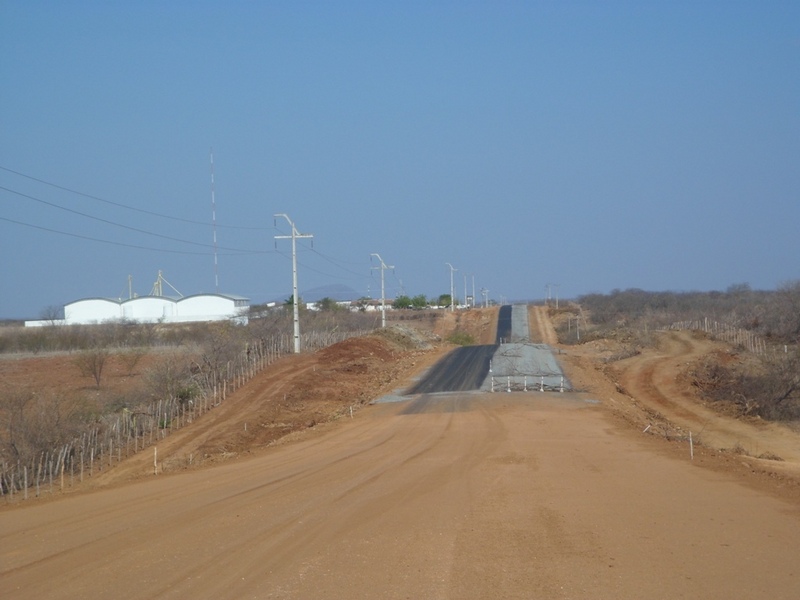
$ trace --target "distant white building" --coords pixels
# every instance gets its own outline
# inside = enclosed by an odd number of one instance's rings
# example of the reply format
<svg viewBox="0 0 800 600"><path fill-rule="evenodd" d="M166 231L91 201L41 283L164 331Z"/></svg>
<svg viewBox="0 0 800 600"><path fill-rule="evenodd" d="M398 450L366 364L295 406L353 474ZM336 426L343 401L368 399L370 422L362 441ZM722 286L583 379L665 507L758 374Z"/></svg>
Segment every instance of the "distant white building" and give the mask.
<svg viewBox="0 0 800 600"><path fill-rule="evenodd" d="M360 311L367 312L381 311L384 305L380 299L364 299L350 302L350 310L354 312ZM394 310L393 301L392 299L385 299L385 306L386 310Z"/></svg>
<svg viewBox="0 0 800 600"><path fill-rule="evenodd" d="M123 300L103 298L88 298L69 303L64 306L64 319L54 322L58 324L97 324L105 322L126 320L147 323L170 323L232 320L243 325L247 322L250 303L248 298L240 296L224 294L199 294L190 296L176 298L164 296L143 296ZM25 326L40 326L54 324L51 320L25 321Z"/></svg>

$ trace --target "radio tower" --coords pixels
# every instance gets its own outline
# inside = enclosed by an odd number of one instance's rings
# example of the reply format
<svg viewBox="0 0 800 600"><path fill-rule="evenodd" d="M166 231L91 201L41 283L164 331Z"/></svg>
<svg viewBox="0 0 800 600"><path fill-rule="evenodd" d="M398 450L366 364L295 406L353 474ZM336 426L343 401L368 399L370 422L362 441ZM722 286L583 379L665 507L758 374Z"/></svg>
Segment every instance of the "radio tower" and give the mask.
<svg viewBox="0 0 800 600"><path fill-rule="evenodd" d="M219 294L218 273L217 242L216 225L215 189L214 178L213 148L210 151L210 163L211 185L211 197L212 219L213 240L214 252L214 267L215 291Z"/></svg>

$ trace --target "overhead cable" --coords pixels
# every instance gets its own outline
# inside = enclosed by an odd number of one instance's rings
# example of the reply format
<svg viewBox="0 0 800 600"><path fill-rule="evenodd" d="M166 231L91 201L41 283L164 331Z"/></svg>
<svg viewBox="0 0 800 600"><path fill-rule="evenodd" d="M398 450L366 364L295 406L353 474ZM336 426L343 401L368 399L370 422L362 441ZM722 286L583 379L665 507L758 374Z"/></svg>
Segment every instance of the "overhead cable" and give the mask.
<svg viewBox="0 0 800 600"><path fill-rule="evenodd" d="M139 233L173 241L208 248L213 248L213 245L186 240L152 232L105 219L91 215L72 209L2 186L0 186L0 189L8 192L34 201L55 208L87 218L118 227ZM239 253L251 253L253 254L264 253L267 251L256 251L218 246L218 248Z"/></svg>
<svg viewBox="0 0 800 600"><path fill-rule="evenodd" d="M127 205L82 192L41 179L0 165L0 170L8 172L51 187L97 201L129 210L162 218L197 225L208 226L209 222L198 221L167 215L153 211ZM261 231L271 229L267 227L239 226L233 225L217 224L216 227L240 230L254 230Z"/></svg>
<svg viewBox="0 0 800 600"><path fill-rule="evenodd" d="M19 225L52 233L111 245L138 249L161 252L190 255L201 255L208 256L212 254L211 252L188 251L164 249L112 241L58 230L19 221L0 216L0 220ZM232 253L228 255L241 255L244 253Z"/></svg>

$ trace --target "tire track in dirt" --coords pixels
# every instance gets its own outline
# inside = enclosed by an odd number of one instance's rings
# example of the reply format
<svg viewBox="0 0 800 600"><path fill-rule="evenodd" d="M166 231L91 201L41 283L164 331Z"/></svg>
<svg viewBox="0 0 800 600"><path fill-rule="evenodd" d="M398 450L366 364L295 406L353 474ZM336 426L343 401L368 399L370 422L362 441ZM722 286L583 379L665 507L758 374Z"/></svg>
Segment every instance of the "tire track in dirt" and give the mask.
<svg viewBox="0 0 800 600"><path fill-rule="evenodd" d="M689 363L719 347L718 343L705 339L694 338L691 332L669 332L662 336L658 350L646 350L642 355L623 360L615 365L614 370L618 372L619 383L625 393L679 427L692 432L694 441L718 449L741 448L753 456L771 453L793 463L800 463L800 449L796 434L785 430L781 425L759 421L747 422L722 415L701 403L691 389L681 382L681 374Z"/></svg>
<svg viewBox="0 0 800 600"><path fill-rule="evenodd" d="M153 479L0 514L0 597L39 600L113 597L125 600L196 598L399 598L587 598L629 600L642 598L642 590L668 590L670 597L700 597L716 600L737 597L792 598L793 571L800 525L784 503L742 489L738 484L646 450L637 436L610 431L602 408L560 398L513 394L453 394L430 398L421 414L403 414L401 404L371 406L317 439L306 439L245 460L228 462L218 468ZM76 535L67 515L103 515ZM136 493L139 502L117 513L121 499ZM759 557L758 569L748 569L754 555Z"/></svg>
<svg viewBox="0 0 800 600"><path fill-rule="evenodd" d="M435 493L454 500L465 493L465 477L502 438L503 423L484 409L481 422L472 425L473 436L464 437L451 429L456 416L468 410L457 397L443 401L442 410L375 420L370 427L345 426L339 430L341 437L327 437L320 453L309 447L302 462L264 459L229 465L224 471L216 470L205 478L201 472L156 479L135 486L108 490L115 498L134 488L147 491L158 506L158 511L125 511L111 501L103 508L85 513L105 530L83 540L64 519L34 527L23 523L15 533L4 532L4 543L20 547L33 535L38 541L35 559L20 564L5 555L3 574L6 581L25 582L26 597L59 597L60 590L35 574L43 570L60 573L61 584L73 590L99 591L95 582L115 571L120 585L134 577L142 577L141 586L129 585L125 597L225 597L258 595L259 583L249 584L252 573L282 572L285 581L272 589L300 589L304 583L288 565L308 559L308 548L324 548L387 519L401 532L406 518L390 515L415 513L411 507ZM433 511L442 522L452 518L445 503ZM137 572L126 572L118 567L134 559L138 566ZM403 421L412 435L397 435L396 421ZM102 557L100 567L85 562L84 556ZM437 560L447 572L448 552L442 552ZM70 500L87 502L109 496L84 496ZM160 540L160 551L151 552L153 538ZM226 575L210 580L205 576L211 571ZM96 519L102 512L114 518ZM400 555L408 554L412 548L404 548ZM176 563L185 567L175 572Z"/></svg>
<svg viewBox="0 0 800 600"><path fill-rule="evenodd" d="M530 305L528 310L529 314L530 339L535 343L543 343L555 347L558 343L557 335L550 319L548 315L546 306Z"/></svg>

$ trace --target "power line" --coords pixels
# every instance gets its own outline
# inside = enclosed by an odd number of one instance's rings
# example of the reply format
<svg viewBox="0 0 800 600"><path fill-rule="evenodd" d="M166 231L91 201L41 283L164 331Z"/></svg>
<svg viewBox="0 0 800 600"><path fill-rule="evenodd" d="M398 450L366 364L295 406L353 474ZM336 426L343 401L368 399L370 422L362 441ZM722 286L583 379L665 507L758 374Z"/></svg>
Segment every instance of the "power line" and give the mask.
<svg viewBox="0 0 800 600"><path fill-rule="evenodd" d="M365 264L364 261L348 261L341 259L329 256L316 250L312 246L311 250L316 253L320 255L333 262L340 263L346 265L352 265L361 267Z"/></svg>
<svg viewBox="0 0 800 600"><path fill-rule="evenodd" d="M400 292L402 295L406 295L406 293L404 285L402 281L397 276L394 270L392 270L392 275L397 282Z"/></svg>
<svg viewBox="0 0 800 600"><path fill-rule="evenodd" d="M173 241L198 246L215 248L207 244L186 240L152 232L112 221L91 215L72 209L2 186L0 186L1 190L26 198L45 205L103 223L118 227L139 233ZM235 248L219 247L226 250L239 253L260 253L264 251L253 251Z"/></svg>
<svg viewBox="0 0 800 600"><path fill-rule="evenodd" d="M307 270L323 276L344 281L353 281L355 278L336 275L313 267L306 262L298 260L297 264ZM272 252L288 260L292 261L292 256L276 249ZM368 279L366 275L345 269L344 270L361 280ZM315 250L305 245L303 249L319 255L326 259L325 255L319 253ZM298 241L298 246L304 245ZM298 255L300 251L298 247Z"/></svg>
<svg viewBox="0 0 800 600"><path fill-rule="evenodd" d="M345 264L364 264L362 263L347 263L321 253L312 248L305 247L319 256L324 259L338 268L351 274L360 277L364 275L340 265Z"/></svg>
<svg viewBox="0 0 800 600"><path fill-rule="evenodd" d="M207 256L211 254L210 252L200 252L173 250L144 246L112 241L53 229L41 226L15 220L0 216L0 220L23 226L48 232L90 241L111 245L145 250L178 254Z"/></svg>
<svg viewBox="0 0 800 600"><path fill-rule="evenodd" d="M208 222L197 221L168 215L116 202L82 192L23 173L0 165L0 170L8 172L45 185L83 197L118 207L137 212L175 221L197 225L208 226ZM239 230L248 230L261 231L268 230L268 227L258 227L217 224L216 227Z"/></svg>

